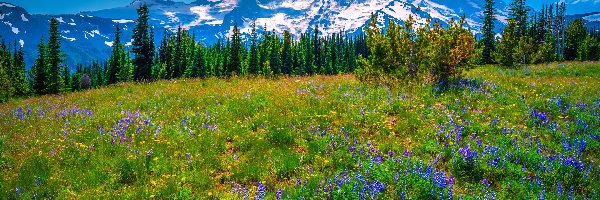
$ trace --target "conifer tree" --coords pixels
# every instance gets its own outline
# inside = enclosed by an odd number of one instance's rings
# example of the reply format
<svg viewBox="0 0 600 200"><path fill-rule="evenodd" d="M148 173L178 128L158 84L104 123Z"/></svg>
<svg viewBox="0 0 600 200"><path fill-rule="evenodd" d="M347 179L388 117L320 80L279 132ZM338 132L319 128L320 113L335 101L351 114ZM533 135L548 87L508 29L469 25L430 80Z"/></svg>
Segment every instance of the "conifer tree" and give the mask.
<svg viewBox="0 0 600 200"><path fill-rule="evenodd" d="M61 91L66 92L67 92L73 89L69 88L71 87L71 76L70 71L68 67L69 66L62 66L61 69L61 74L62 86Z"/></svg>
<svg viewBox="0 0 600 200"><path fill-rule="evenodd" d="M494 0L487 0L484 8L484 12L483 25L481 30L483 34L483 38L482 38L481 42L483 46L482 57L482 62L485 64L492 64L493 62L492 53L495 49L495 41L494 34L495 36L494 30L495 26L494 25L495 20L496 20L494 8Z"/></svg>
<svg viewBox="0 0 600 200"><path fill-rule="evenodd" d="M43 36L40 40L37 51L38 55L32 68L30 72L30 76L32 81L32 90L37 94L47 94L48 92L47 88L50 80L49 75L50 77L47 58L47 50Z"/></svg>
<svg viewBox="0 0 600 200"><path fill-rule="evenodd" d="M47 92L51 94L55 94L59 93L64 86L64 82L61 78L61 74L63 59L63 52L61 49L61 36L59 30L58 31L59 22L56 18L52 18L50 25L50 36L48 41L47 50L48 75Z"/></svg>
<svg viewBox="0 0 600 200"><path fill-rule="evenodd" d="M565 49L564 56L565 60L575 60L577 57L577 53L581 42L585 40L587 33L585 26L585 25L582 19L575 19L568 27L566 33L565 45Z"/></svg>
<svg viewBox="0 0 600 200"><path fill-rule="evenodd" d="M124 48L120 41L121 33L119 25L117 22L116 26L115 35L115 39L112 46L112 50L111 55L108 61L108 68L106 78L107 76L107 84L113 84L119 82L118 73L122 70L120 69L124 67L122 62L123 60L122 56L124 55Z"/></svg>
<svg viewBox="0 0 600 200"><path fill-rule="evenodd" d="M205 78L209 76L209 71L207 70L205 54L204 49L201 45L197 45L196 54L195 53L194 64L192 70L191 77L200 78Z"/></svg>
<svg viewBox="0 0 600 200"><path fill-rule="evenodd" d="M526 0L513 0L510 4L510 14L509 12L510 18L511 18L515 20L516 26L516 37L519 38L526 35L527 30L528 26L527 22L529 9L526 4Z"/></svg>
<svg viewBox="0 0 600 200"><path fill-rule="evenodd" d="M241 35L240 31L237 25L237 23L235 23L233 29L233 33L231 41L230 55L229 72L231 75L240 74L240 70L242 65L243 45L242 47Z"/></svg>
<svg viewBox="0 0 600 200"><path fill-rule="evenodd" d="M22 47L17 50L16 41L15 43L15 47L13 59L14 59L13 64L13 69L10 71L13 73L11 79L11 83L15 93L15 95L20 96L24 96L28 94L29 93L28 84L26 76L26 65L24 55L24 51Z"/></svg>
<svg viewBox="0 0 600 200"><path fill-rule="evenodd" d="M145 3L139 8L137 10L138 18L136 21L136 25L133 31L133 40L132 44L133 48L132 51L134 55L133 63L135 67L134 72L134 80L138 81L147 80L151 80L151 71L153 60L154 52L152 35L148 32L150 28L148 23L149 17L149 12L148 7Z"/></svg>
<svg viewBox="0 0 600 200"><path fill-rule="evenodd" d="M282 62L282 66L281 73L290 75L292 71L292 54L291 50L292 40L289 30L285 30L283 34L283 45L281 50L281 54L282 58L281 57Z"/></svg>
<svg viewBox="0 0 600 200"><path fill-rule="evenodd" d="M258 41L258 37L256 31L256 25L253 21L251 35L249 61L248 66L249 64L249 69L248 69L250 74L258 74L259 70L259 66L258 49L257 43Z"/></svg>
<svg viewBox="0 0 600 200"><path fill-rule="evenodd" d="M516 23L514 19L510 19L507 26L502 33L502 37L498 40L498 44L497 48L495 52L495 56L496 62L503 66L512 67L514 66L515 62L513 58L518 41L516 37Z"/></svg>
<svg viewBox="0 0 600 200"><path fill-rule="evenodd" d="M313 68L318 68L322 67L321 58L322 60L321 53L321 45L319 35L319 29L318 25L315 25L314 31L313 35L314 34L312 43L313 45L313 56L314 60L313 64Z"/></svg>
<svg viewBox="0 0 600 200"><path fill-rule="evenodd" d="M13 87L12 87L10 74L11 74L10 69L12 65L12 63L11 65L12 59L10 55L10 51L8 49L3 39L2 44L0 47L0 102L4 102L10 99L13 95Z"/></svg>

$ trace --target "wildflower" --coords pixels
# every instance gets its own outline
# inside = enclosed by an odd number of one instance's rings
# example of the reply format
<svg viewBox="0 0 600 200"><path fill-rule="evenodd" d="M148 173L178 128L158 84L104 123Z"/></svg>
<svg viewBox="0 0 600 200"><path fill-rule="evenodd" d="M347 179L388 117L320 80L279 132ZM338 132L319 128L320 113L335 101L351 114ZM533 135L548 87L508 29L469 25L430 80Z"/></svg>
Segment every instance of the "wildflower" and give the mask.
<svg viewBox="0 0 600 200"><path fill-rule="evenodd" d="M254 199L257 200L261 200L265 198L266 194L266 189L265 185L261 182L258 182L258 185L257 194Z"/></svg>
<svg viewBox="0 0 600 200"><path fill-rule="evenodd" d="M66 130L62 129L63 134L64 138L64 140L67 140L68 138L68 134Z"/></svg>
<svg viewBox="0 0 600 200"><path fill-rule="evenodd" d="M40 186L41 182L41 177L37 176L39 177L36 177L35 182L35 186L38 187Z"/></svg>
<svg viewBox="0 0 600 200"><path fill-rule="evenodd" d="M17 186L15 189L15 193L17 197L21 195L22 194L22 190L21 186Z"/></svg>
<svg viewBox="0 0 600 200"><path fill-rule="evenodd" d="M23 120L24 118L23 110L22 107L20 107L15 111L15 115L18 119Z"/></svg>
<svg viewBox="0 0 600 200"><path fill-rule="evenodd" d="M154 137L154 139L157 139L160 132L161 128L159 125L155 132Z"/></svg>
<svg viewBox="0 0 600 200"><path fill-rule="evenodd" d="M152 149L149 149L146 153L146 154L148 158L151 157L152 153L153 153Z"/></svg>
<svg viewBox="0 0 600 200"><path fill-rule="evenodd" d="M282 190L281 188L277 190L276 194L276 198L277 200L281 200L282 198L283 192L283 188Z"/></svg>
<svg viewBox="0 0 600 200"><path fill-rule="evenodd" d="M385 185L377 180L375 180L370 186L369 184L370 194L371 196L375 197L377 193L386 191L385 190Z"/></svg>
<svg viewBox="0 0 600 200"><path fill-rule="evenodd" d="M464 161L465 161L470 164L475 161L478 157L477 151L471 149L470 144L467 144L467 146L459 149L459 151L458 151L461 155Z"/></svg>
<svg viewBox="0 0 600 200"><path fill-rule="evenodd" d="M188 158L188 163L192 163L192 157L191 153L186 153L186 157Z"/></svg>
<svg viewBox="0 0 600 200"><path fill-rule="evenodd" d="M484 178L482 181L481 181L484 186L488 188L490 187L490 184L488 180Z"/></svg>

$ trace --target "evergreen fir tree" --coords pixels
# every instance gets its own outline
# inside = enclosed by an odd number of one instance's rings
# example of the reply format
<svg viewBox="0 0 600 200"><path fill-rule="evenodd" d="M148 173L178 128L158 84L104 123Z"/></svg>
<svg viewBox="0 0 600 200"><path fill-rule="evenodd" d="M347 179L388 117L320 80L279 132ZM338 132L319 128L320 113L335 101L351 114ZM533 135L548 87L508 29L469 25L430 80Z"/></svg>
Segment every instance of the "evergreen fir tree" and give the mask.
<svg viewBox="0 0 600 200"><path fill-rule="evenodd" d="M240 74L240 70L242 65L243 45L242 47L241 35L240 31L237 25L237 23L235 23L233 29L233 33L231 41L230 56L229 71L231 75Z"/></svg>
<svg viewBox="0 0 600 200"><path fill-rule="evenodd" d="M64 86L64 82L61 78L61 74L63 59L63 52L61 49L61 37L60 32L58 29L59 23L57 19L53 17L50 24L50 36L48 41L47 50L48 76L49 74L47 85L47 93L54 94L59 93Z"/></svg>
<svg viewBox="0 0 600 200"><path fill-rule="evenodd" d="M123 60L122 56L124 55L124 48L120 41L121 33L119 25L119 23L116 24L115 38L114 42L113 42L111 55L108 61L108 68L106 78L107 76L107 84L113 84L118 82L119 81L123 81L118 79L118 73L122 70L120 69L124 67L122 62Z"/></svg>
<svg viewBox="0 0 600 200"><path fill-rule="evenodd" d="M487 0L484 8L484 12L483 25L481 29L483 36L481 42L483 46L482 57L482 62L485 64L493 64L492 52L495 50L495 41L494 34L495 36L494 27L495 29L494 23L496 20L494 9L494 0Z"/></svg>
<svg viewBox="0 0 600 200"><path fill-rule="evenodd" d="M40 40L37 51L38 55L33 66L32 67L30 72L30 76L32 81L32 91L39 95L48 93L47 87L50 80L49 75L50 77L47 58L47 50L43 36Z"/></svg>
<svg viewBox="0 0 600 200"><path fill-rule="evenodd" d="M151 79L151 71L154 53L153 40L152 36L149 32L150 27L148 23L149 17L149 12L148 7L145 3L139 8L137 9L138 17L136 21L136 25L133 31L133 40L132 44L133 48L132 51L134 55L133 63L135 67L134 72L134 80L138 81L149 80Z"/></svg>
<svg viewBox="0 0 600 200"><path fill-rule="evenodd" d="M248 65L249 67L249 73L252 74L258 74L259 72L259 67L258 48L258 37L256 31L256 25L254 21L252 25L251 37L250 42L251 42L250 47L249 61Z"/></svg>
<svg viewBox="0 0 600 200"><path fill-rule="evenodd" d="M282 62L282 66L281 73L289 75L292 71L292 54L291 50L292 46L292 38L290 32L286 29L283 33L283 45L281 50Z"/></svg>
<svg viewBox="0 0 600 200"><path fill-rule="evenodd" d="M566 32L565 45L565 49L564 56L565 60L575 60L577 57L577 53L581 42L585 40L587 33L585 26L585 25L582 19L577 19L570 23L569 25Z"/></svg>
<svg viewBox="0 0 600 200"><path fill-rule="evenodd" d="M13 74L11 79L11 83L15 93L15 95L20 96L24 96L28 94L29 93L28 84L26 76L26 65L24 55L24 51L22 47L17 50L17 46L15 44L15 50L13 58L14 59L13 64L13 69L11 70Z"/></svg>
<svg viewBox="0 0 600 200"><path fill-rule="evenodd" d="M513 0L510 4L510 18L515 20L516 28L516 37L519 38L526 35L527 30L528 26L527 24L528 16L529 9L526 4L526 0Z"/></svg>
<svg viewBox="0 0 600 200"><path fill-rule="evenodd" d="M518 41L516 37L516 22L512 19L510 19L506 28L503 30L502 35L497 44L498 44L495 53L495 58L497 63L501 65L509 67L513 67L515 63L513 57Z"/></svg>

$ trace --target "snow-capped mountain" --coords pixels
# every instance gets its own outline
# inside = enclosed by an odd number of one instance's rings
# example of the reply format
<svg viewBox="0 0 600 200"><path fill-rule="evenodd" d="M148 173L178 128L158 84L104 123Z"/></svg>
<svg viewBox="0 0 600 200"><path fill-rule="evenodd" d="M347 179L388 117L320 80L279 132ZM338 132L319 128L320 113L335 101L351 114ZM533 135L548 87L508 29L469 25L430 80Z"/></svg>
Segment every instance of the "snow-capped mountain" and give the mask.
<svg viewBox="0 0 600 200"><path fill-rule="evenodd" d="M136 0L123 7L65 15L31 15L23 8L7 3L0 3L0 35L9 42L16 41L25 48L28 66L32 65L36 55L36 47L42 35L47 35L50 19L55 16L61 23L59 28L63 37L63 50L68 54L67 63L74 68L74 63L89 63L95 60L106 60L110 53L116 23L120 23L123 30L123 41L130 41L134 22L137 17L136 9L144 3L148 5L150 10L151 23L155 28L155 39L158 43L165 30L175 31L180 25L196 35L198 40L209 45L230 34L233 25L237 23L241 27L242 33L249 33L252 22L278 32L289 29L294 36L310 30L317 24L323 35L343 31L350 34L362 32L369 21L371 12L378 15L378 22L384 26L387 19L405 20L412 14L418 23L423 24L428 17L446 23L453 19L458 19L464 15L467 19L467 26L476 33L482 25L484 0L466 0L462 1L448 0L198 0L188 4L169 0ZM505 1L495 1L498 21L497 30L499 31L508 16L508 9ZM581 17L590 21L600 21L600 17L596 15L586 15Z"/></svg>

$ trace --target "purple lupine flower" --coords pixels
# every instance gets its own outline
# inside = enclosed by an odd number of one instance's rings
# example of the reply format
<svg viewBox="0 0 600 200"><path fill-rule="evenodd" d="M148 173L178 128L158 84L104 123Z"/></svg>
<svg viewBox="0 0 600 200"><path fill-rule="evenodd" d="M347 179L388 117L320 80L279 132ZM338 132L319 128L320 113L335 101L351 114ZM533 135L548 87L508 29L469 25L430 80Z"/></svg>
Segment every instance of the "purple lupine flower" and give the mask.
<svg viewBox="0 0 600 200"><path fill-rule="evenodd" d="M473 164L473 163L478 157L477 151L471 149L470 144L467 144L467 146L459 149L458 151L461 155L464 161L465 161L469 164Z"/></svg>
<svg viewBox="0 0 600 200"><path fill-rule="evenodd" d="M485 187L489 188L490 186L490 184L488 180L484 178L481 182Z"/></svg>
<svg viewBox="0 0 600 200"><path fill-rule="evenodd" d="M258 182L258 186L257 193L254 199L257 200L261 200L265 198L266 194L266 189L265 185L262 184L262 182Z"/></svg>
<svg viewBox="0 0 600 200"><path fill-rule="evenodd" d="M559 197L563 195L563 188L561 182L559 181L556 186L556 190L558 194Z"/></svg>
<svg viewBox="0 0 600 200"><path fill-rule="evenodd" d="M35 187L39 187L41 184L41 177L37 176L39 177L36 177L35 182Z"/></svg>
<svg viewBox="0 0 600 200"><path fill-rule="evenodd" d="M159 135L161 127L159 125L156 130L154 135L154 139L157 139Z"/></svg>
<svg viewBox="0 0 600 200"><path fill-rule="evenodd" d="M188 164L191 163L192 163L193 159L192 161L192 157L191 153L186 153L186 157L188 158Z"/></svg>
<svg viewBox="0 0 600 200"><path fill-rule="evenodd" d="M281 200L282 198L283 193L283 189L281 188L279 188L276 193L276 198L277 200Z"/></svg>
<svg viewBox="0 0 600 200"><path fill-rule="evenodd" d="M373 197L375 197L377 193L384 192L385 190L385 185L377 180L375 180L370 186L369 184L370 194Z"/></svg>
<svg viewBox="0 0 600 200"><path fill-rule="evenodd" d="M446 181L446 177L445 173L441 172L435 172L432 178L433 178L434 185L438 187L438 188L442 188L442 189L446 187L447 183Z"/></svg>
<svg viewBox="0 0 600 200"><path fill-rule="evenodd" d="M408 157L412 156L411 155L411 151L407 148L406 148L403 154L403 156Z"/></svg>
<svg viewBox="0 0 600 200"><path fill-rule="evenodd" d="M243 190L243 199L246 200L247 200L249 196L248 192L248 188L246 187L244 187Z"/></svg>
<svg viewBox="0 0 600 200"><path fill-rule="evenodd" d="M63 135L64 136L64 140L67 140L68 138L68 134L66 130L64 129L62 129Z"/></svg>
<svg viewBox="0 0 600 200"><path fill-rule="evenodd" d="M583 138L579 140L579 144L578 153L582 154L585 151L586 147L586 142L585 138Z"/></svg>
<svg viewBox="0 0 600 200"><path fill-rule="evenodd" d="M16 108L15 115L18 119L23 120L24 118L23 110L22 107L19 107L17 110Z"/></svg>
<svg viewBox="0 0 600 200"><path fill-rule="evenodd" d="M544 200L545 198L545 190L542 190L538 197L539 200Z"/></svg>
<svg viewBox="0 0 600 200"><path fill-rule="evenodd" d="M531 111L530 117L534 118L537 122L537 123L542 124L547 124L549 121L547 114L541 111L538 112L535 108L532 112Z"/></svg>
<svg viewBox="0 0 600 200"><path fill-rule="evenodd" d="M149 149L146 153L147 157L150 158L151 157L153 152L152 149Z"/></svg>
<svg viewBox="0 0 600 200"><path fill-rule="evenodd" d="M17 197L21 195L22 193L22 187L21 186L17 186L15 189L15 193Z"/></svg>

